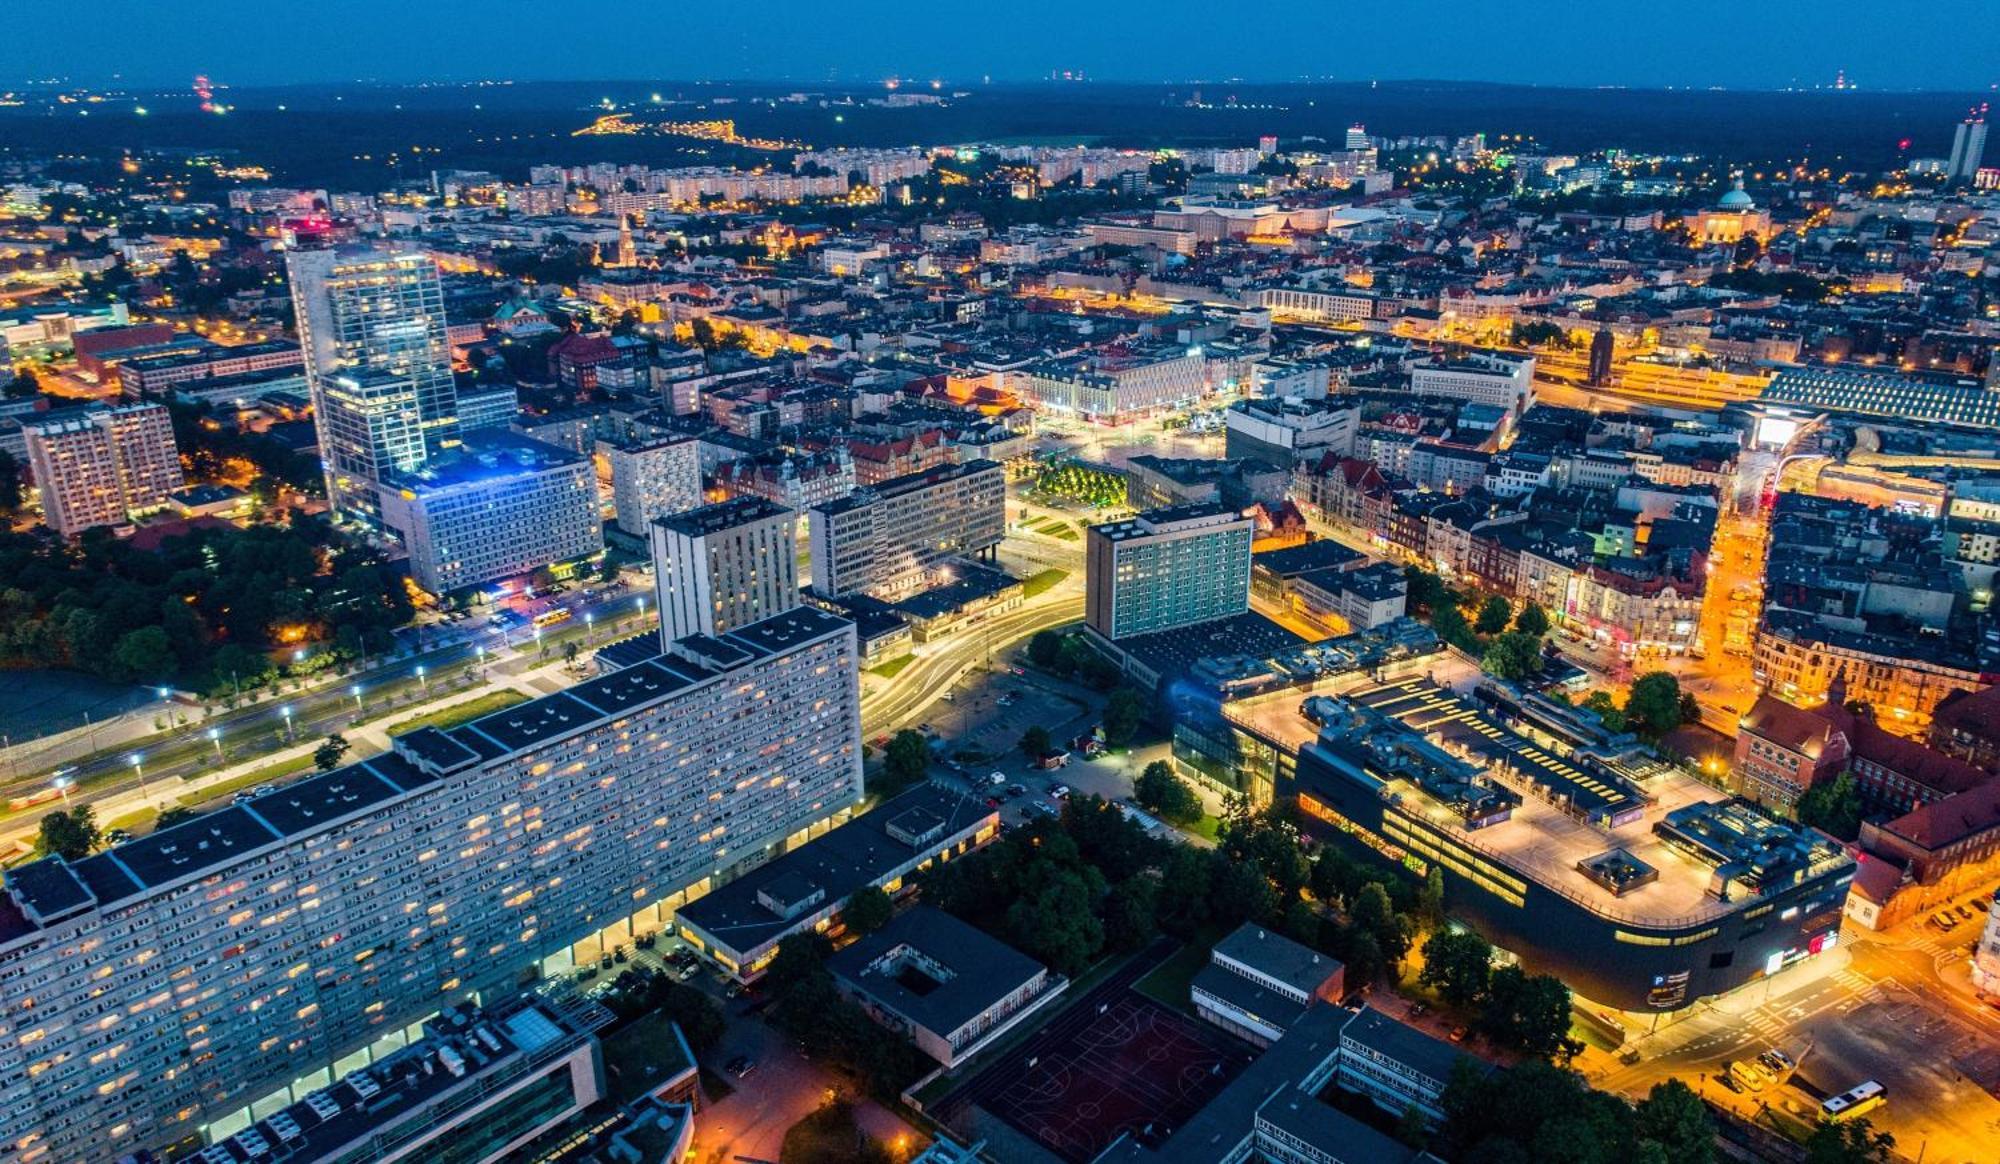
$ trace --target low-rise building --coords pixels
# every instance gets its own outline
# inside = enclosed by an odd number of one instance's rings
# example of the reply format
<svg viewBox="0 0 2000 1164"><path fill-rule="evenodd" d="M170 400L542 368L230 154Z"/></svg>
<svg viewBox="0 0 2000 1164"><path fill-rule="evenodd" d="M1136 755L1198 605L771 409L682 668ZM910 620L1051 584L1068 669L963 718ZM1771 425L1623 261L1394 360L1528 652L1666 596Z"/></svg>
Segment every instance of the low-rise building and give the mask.
<svg viewBox="0 0 2000 1164"><path fill-rule="evenodd" d="M963 1062L1034 1014L1063 991L1068 981L1024 954L940 910L919 904L898 914L883 929L863 937L831 957L826 965L841 993L856 1001L872 1019L903 1037L947 1069Z"/></svg>
<svg viewBox="0 0 2000 1164"><path fill-rule="evenodd" d="M1344 990L1344 966L1339 961L1258 925L1246 923L1217 943L1210 951L1210 962L1197 973L1191 984L1191 1001L1199 1016L1260 1046L1268 1047L1280 1038L1315 1002L1338 1002Z"/></svg>
<svg viewBox="0 0 2000 1164"><path fill-rule="evenodd" d="M784 937L812 930L827 932L837 929L839 912L853 892L870 885L894 895L901 891L905 878L939 860L954 859L991 840L999 831L998 813L966 795L926 783L908 791L719 888L679 911L676 921L681 934L737 980L749 982L764 974Z"/></svg>

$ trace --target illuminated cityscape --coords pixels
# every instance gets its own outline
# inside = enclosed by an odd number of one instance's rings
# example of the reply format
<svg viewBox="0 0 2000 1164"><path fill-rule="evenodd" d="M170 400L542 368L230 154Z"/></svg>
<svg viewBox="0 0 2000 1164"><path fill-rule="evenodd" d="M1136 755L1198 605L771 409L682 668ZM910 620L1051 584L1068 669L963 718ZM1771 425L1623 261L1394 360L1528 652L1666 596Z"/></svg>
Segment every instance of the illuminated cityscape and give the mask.
<svg viewBox="0 0 2000 1164"><path fill-rule="evenodd" d="M630 55L665 27L445 28L415 57L424 12L284 48L137 14L98 61L33 38L0 50L0 1152L0 1164L444 1161L459 1164L1490 1164L1495 1161L1994 1164L2000 1142L2000 163L1987 148L1993 62L1935 28L1865 37L1896 5L1828 0L1826 43L1694 54L1610 30L1434 30L1419 57L1407 14L1355 13L1333 67L1273 30L1162 28L1218 13L945 16L923 37L872 6L808 48L783 31L830 15L774 0L755 38L704 11L671 28L682 80ZM524 60L519 80L460 80L472 54Z"/></svg>

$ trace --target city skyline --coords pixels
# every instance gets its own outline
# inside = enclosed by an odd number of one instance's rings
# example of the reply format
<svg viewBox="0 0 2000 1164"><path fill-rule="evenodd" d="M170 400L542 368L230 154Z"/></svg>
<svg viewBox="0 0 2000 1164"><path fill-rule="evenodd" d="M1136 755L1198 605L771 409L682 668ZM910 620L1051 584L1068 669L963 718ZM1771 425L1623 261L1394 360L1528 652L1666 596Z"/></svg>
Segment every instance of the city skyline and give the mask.
<svg viewBox="0 0 2000 1164"><path fill-rule="evenodd" d="M1595 7L1592 20L1574 20L1542 3L1504 12L1464 0L1437 5L1422 37L1411 37L1401 10L1310 9L1280 14L1285 27L1218 21L1209 7L1178 0L1137 10L1120 5L1079 8L1037 0L1013 8L1004 24L981 14L941 14L889 0L871 0L841 9L839 28L828 28L819 6L775 0L754 25L729 9L620 13L628 36L549 42L537 11L521 6L516 19L467 22L450 13L362 0L295 36L261 23L238 25L201 19L196 5L174 2L139 7L89 36L87 55L71 42L18 38L0 50L0 77L173 86L198 73L238 86L348 81L605 80L661 78L855 84L897 79L955 85L1072 77L1154 83L1414 80L1502 82L1562 87L1832 88L1840 77L1860 89L1988 91L2000 80L1986 42L1965 32L1991 13L1977 0L1942 0L1886 37L1883 7L1860 0L1765 5L1750 19L1740 5L1704 0L1676 6L1676 30L1658 27L1655 7L1622 0ZM57 17L63 8L38 0L21 15ZM1679 28L1707 37L1693 54ZM1770 52L1771 37L1784 37L1785 54ZM675 50L700 42L699 56ZM383 37L387 21L401 34Z"/></svg>

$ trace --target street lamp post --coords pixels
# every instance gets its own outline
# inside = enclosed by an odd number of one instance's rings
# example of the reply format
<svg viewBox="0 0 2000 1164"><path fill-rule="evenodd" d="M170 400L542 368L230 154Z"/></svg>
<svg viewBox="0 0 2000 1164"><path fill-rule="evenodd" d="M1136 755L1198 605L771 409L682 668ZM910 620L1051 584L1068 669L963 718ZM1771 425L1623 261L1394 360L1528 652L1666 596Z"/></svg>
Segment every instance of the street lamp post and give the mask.
<svg viewBox="0 0 2000 1164"><path fill-rule="evenodd" d="M475 644L475 650L479 675L484 676L484 663L485 649L483 644Z"/></svg>
<svg viewBox="0 0 2000 1164"><path fill-rule="evenodd" d="M585 617L586 631L586 646L594 644L594 613L586 613Z"/></svg>
<svg viewBox="0 0 2000 1164"><path fill-rule="evenodd" d="M140 785L143 802L150 804L151 800L149 788L144 775L143 764L143 755L135 752L127 758L135 772Z"/></svg>
<svg viewBox="0 0 2000 1164"><path fill-rule="evenodd" d="M69 791L73 783L72 779L65 775L57 775L52 782L53 787L58 791L65 806L69 806Z"/></svg>
<svg viewBox="0 0 2000 1164"><path fill-rule="evenodd" d="M415 672L422 684L425 696L428 697L429 691L427 672L426 667L420 664L416 666Z"/></svg>
<svg viewBox="0 0 2000 1164"><path fill-rule="evenodd" d="M281 706L280 711L285 723L285 732L287 743L294 739L292 718L293 710L290 704Z"/></svg>
<svg viewBox="0 0 2000 1164"><path fill-rule="evenodd" d="M214 747L218 761L223 760L223 751L220 742L220 728L211 728L205 733Z"/></svg>
<svg viewBox="0 0 2000 1164"><path fill-rule="evenodd" d="M350 694L355 701L357 718L363 712L362 691L361 686L357 684L350 687Z"/></svg>

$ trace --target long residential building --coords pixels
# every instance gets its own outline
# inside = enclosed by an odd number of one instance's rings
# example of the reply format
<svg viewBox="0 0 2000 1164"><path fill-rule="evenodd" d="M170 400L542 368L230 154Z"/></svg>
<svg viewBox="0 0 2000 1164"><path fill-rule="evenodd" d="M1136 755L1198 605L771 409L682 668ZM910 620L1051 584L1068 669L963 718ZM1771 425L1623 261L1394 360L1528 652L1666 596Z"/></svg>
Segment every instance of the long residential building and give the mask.
<svg viewBox="0 0 2000 1164"><path fill-rule="evenodd" d="M1249 609L1252 543L1256 522L1212 502L1152 510L1127 520L1089 527L1086 548L1086 623L1108 641L1161 631L1241 614Z"/></svg>
<svg viewBox="0 0 2000 1164"><path fill-rule="evenodd" d="M126 524L132 516L160 508L185 483L168 411L156 403L107 408L90 408L23 427L29 469L40 494L47 525L61 534L71 537L91 527Z"/></svg>
<svg viewBox="0 0 2000 1164"><path fill-rule="evenodd" d="M646 438L615 442L597 441L598 451L609 463L615 523L620 530L634 537L648 538L652 520L698 508L704 501L698 438L683 435L651 439Z"/></svg>
<svg viewBox="0 0 2000 1164"><path fill-rule="evenodd" d="M1200 348L1160 345L1144 348L1116 348L1033 365L1022 379L1024 395L1043 408L1101 423L1117 423L1192 403L1207 393L1207 362Z"/></svg>
<svg viewBox="0 0 2000 1164"><path fill-rule="evenodd" d="M73 862L53 856L8 870L0 903L0 1161L102 1160L186 1139L254 1102L267 1112L330 1082L329 1067L443 1008L572 965L572 949L613 927L663 926L665 912L841 820L862 794L857 649L853 624L815 609L797 609L718 637L690 637L647 661L449 730L424 728L396 737L391 752L308 778Z"/></svg>
<svg viewBox="0 0 2000 1164"><path fill-rule="evenodd" d="M876 597L892 597L923 587L933 570L952 557L982 555L1005 537L1005 471L999 463L982 459L935 467L857 490L848 497L816 506L807 512L814 592L829 598L864 592Z"/></svg>

